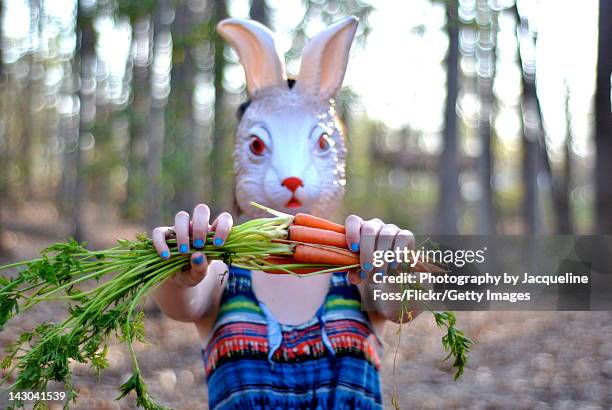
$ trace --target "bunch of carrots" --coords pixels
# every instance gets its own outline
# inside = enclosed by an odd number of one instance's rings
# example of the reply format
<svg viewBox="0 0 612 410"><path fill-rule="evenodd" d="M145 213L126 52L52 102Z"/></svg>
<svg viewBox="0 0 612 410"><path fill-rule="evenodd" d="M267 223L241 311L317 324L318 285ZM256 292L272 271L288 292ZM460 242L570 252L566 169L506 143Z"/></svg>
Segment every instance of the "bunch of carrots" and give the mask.
<svg viewBox="0 0 612 410"><path fill-rule="evenodd" d="M68 402L76 400L78 392L72 381L71 362L88 363L98 374L108 366L106 358L110 341L113 337L126 344L130 352L132 375L120 388L120 398L134 391L138 406L147 409L162 409L150 395L141 373L133 346L134 341L144 342L144 313L141 308L143 301L163 282L190 265L190 253L179 253L175 241L171 239L172 259L159 258L150 239L141 235L135 241L119 240L116 247L100 251L91 251L73 240L55 244L43 250L40 258L2 266L0 270L18 270L10 277L0 276L0 330L13 318L41 303L62 302L67 305L68 317L57 323L41 323L35 328L24 332L8 347L0 366L4 371L1 382L3 391L46 391L50 382L62 382ZM359 255L347 250L344 226L306 214L288 215L259 205L252 204L271 213L273 217L256 219L233 227L223 246L213 246L214 231L209 234L202 252L211 260L221 260L230 265L253 270L263 270L269 273L307 275L349 270L359 266ZM448 329L441 342L455 359L456 377L461 374L471 342L456 328L452 312L433 312L438 326ZM429 269L433 266L417 265L415 269ZM24 406L18 400L12 402L13 407ZM35 406L42 409L45 403L39 402Z"/></svg>

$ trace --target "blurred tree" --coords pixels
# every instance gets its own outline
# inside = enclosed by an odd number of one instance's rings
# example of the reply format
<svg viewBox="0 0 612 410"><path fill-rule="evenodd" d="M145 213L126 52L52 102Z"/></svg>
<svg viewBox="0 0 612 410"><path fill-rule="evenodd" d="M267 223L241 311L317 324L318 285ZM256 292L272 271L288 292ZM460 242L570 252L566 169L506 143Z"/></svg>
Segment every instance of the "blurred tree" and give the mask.
<svg viewBox="0 0 612 410"><path fill-rule="evenodd" d="M231 181L228 174L232 163L231 150L229 149L228 138L229 133L226 115L224 108L224 89L223 82L226 63L224 54L225 42L220 36L215 35L214 40L214 87L215 91L213 129L213 150L211 154L211 203L214 214L223 211L228 210L230 206L229 198L231 191ZM228 17L227 5L224 0L214 0L213 19L215 24Z"/></svg>
<svg viewBox="0 0 612 410"><path fill-rule="evenodd" d="M173 199L168 207L173 211L178 209L191 210L196 202L195 189L198 175L202 173L200 154L196 149L197 145L194 127L193 93L195 85L195 76L197 72L193 57L194 49L203 41L202 30L198 30L197 23L202 20L205 4L203 0L190 1L185 0L176 2L176 14L172 27L173 49L173 62L170 99L169 103L170 121L167 127L166 141L173 145L173 155L165 160L165 169L172 175L174 190ZM203 35L208 35L206 30Z"/></svg>
<svg viewBox="0 0 612 410"><path fill-rule="evenodd" d="M457 117L456 109L459 86L459 73L458 69L459 49L459 30L458 5L456 1L446 1L446 29L448 37L447 72L447 93L445 107L445 125L443 137L443 150L438 164L439 176L438 219L438 232L446 234L457 234L458 211L460 199L459 190L459 171L458 148Z"/></svg>
<svg viewBox="0 0 612 410"><path fill-rule="evenodd" d="M75 51L74 62L76 69L80 76L78 87L79 113L79 125L76 131L76 141L74 149L73 178L72 192L70 196L72 204L71 214L72 218L72 235L75 240L79 241L83 240L83 207L86 197L85 176L81 143L85 135L90 133L95 120L96 111L95 98L96 83L95 74L95 34L93 26L93 21L96 3L78 0L77 5L77 47Z"/></svg>
<svg viewBox="0 0 612 410"><path fill-rule="evenodd" d="M571 183L573 171L572 144L572 120L570 111L570 92L566 84L564 107L565 108L566 130L566 134L564 144L564 165L562 174L558 183L559 187L559 199L558 197L559 208L558 212L559 216L558 226L560 234L568 234L574 232L571 210L570 196L571 188Z"/></svg>
<svg viewBox="0 0 612 410"><path fill-rule="evenodd" d="M26 52L22 57L23 63L28 73L23 80L19 101L19 113L21 117L21 135L19 136L20 148L18 152L20 173L23 191L26 197L30 197L32 192L32 157L33 141L32 122L33 118L32 107L34 88L33 84L35 76L33 72L35 47L35 40L38 24L39 0L30 0L28 5L29 7L29 18L28 47Z"/></svg>
<svg viewBox="0 0 612 410"><path fill-rule="evenodd" d="M112 175L118 164L119 156L117 150L117 145L113 133L119 115L110 94L110 75L106 61L96 52L92 74L95 83L93 93L93 104L95 104L94 119L88 130L88 139L94 142L94 147L87 150L88 158L85 175L90 192L87 195L87 199L97 205L98 216L103 220L109 220L114 205L112 195ZM112 19L114 12L114 4L108 0L97 0L94 19Z"/></svg>
<svg viewBox="0 0 612 410"><path fill-rule="evenodd" d="M127 169L126 193L121 207L123 216L142 222L145 218L143 206L146 202L147 177L146 168L147 145L151 104L151 68L153 57L154 35L152 15L157 6L157 0L118 0L115 9L119 16L128 18L132 27L132 37L131 52L127 63L128 67L127 72L131 72L131 77L126 79L132 96L127 110L129 114L130 126L126 169Z"/></svg>
<svg viewBox="0 0 612 410"><path fill-rule="evenodd" d="M131 57L132 79L131 89L132 97L132 103L129 109L131 123L128 146L126 193L122 208L123 216L141 221L143 220L142 206L145 202L146 178L145 158L147 153L147 136L151 105L150 96L150 84L151 80L150 71L153 55L153 24L151 14L136 16L133 20L132 48Z"/></svg>
<svg viewBox="0 0 612 410"><path fill-rule="evenodd" d="M612 48L609 42L612 37L612 3L608 0L599 0L599 33L597 73L597 83L595 97L595 132L596 154L595 176L596 194L596 230L601 233L612 234L612 122L611 99L612 53Z"/></svg>
<svg viewBox="0 0 612 410"><path fill-rule="evenodd" d="M495 232L494 192L493 187L493 155L492 144L494 137L493 128L491 124L495 108L495 101L493 91L493 83L495 75L496 57L496 31L497 11L490 7L487 0L477 0L477 20L478 32L476 64L478 96L480 100L478 118L478 132L481 149L481 154L479 160L479 172L482 195L477 229L480 234L490 234Z"/></svg>
<svg viewBox="0 0 612 410"><path fill-rule="evenodd" d="M536 78L537 64L535 58L535 51L537 39L537 33L530 30L528 19L520 14L518 7L514 5L512 9L517 23L517 40L519 47L519 57L521 64L523 93L521 106L523 117L522 125L523 129L523 181L525 188L525 194L523 198L523 211L525 232L533 234L542 230L541 206L538 196L538 177L541 171L546 177L550 185L554 215L555 233L570 233L570 213L569 202L564 199L563 185L565 180L569 180L570 175L564 175L556 176L551 166L544 129L542 111L537 93Z"/></svg>
<svg viewBox="0 0 612 410"><path fill-rule="evenodd" d="M170 85L170 79L172 51L172 38L170 29L174 15L173 2L169 0L160 0L155 14L154 31L154 53L152 65L151 86L151 98L150 118L148 132L146 166L148 179L147 184L147 201L146 224L149 230L162 223L162 170L163 148L166 124L165 117Z"/></svg>
<svg viewBox="0 0 612 410"><path fill-rule="evenodd" d="M522 75L521 109L522 113L522 178L524 191L522 205L524 232L528 234L534 234L539 232L541 223L539 210L538 187L538 175L540 168L540 125L538 116L539 112L535 81L535 54L534 45L530 43L529 25L528 20L519 13L518 7L514 5L512 9L515 16L517 27L517 42Z"/></svg>

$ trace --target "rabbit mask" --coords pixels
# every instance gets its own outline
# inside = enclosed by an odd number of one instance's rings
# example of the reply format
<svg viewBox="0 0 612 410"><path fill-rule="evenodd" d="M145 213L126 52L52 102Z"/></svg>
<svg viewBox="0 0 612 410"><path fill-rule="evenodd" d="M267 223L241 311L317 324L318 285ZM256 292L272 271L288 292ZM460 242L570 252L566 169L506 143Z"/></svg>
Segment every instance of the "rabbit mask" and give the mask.
<svg viewBox="0 0 612 410"><path fill-rule="evenodd" d="M254 21L241 19L225 19L216 27L220 34L237 52L245 71L248 92L251 99L238 124L234 151L237 205L246 215L254 217L261 216L261 212L250 206L251 200L288 213L307 212L319 215L333 211L344 194L346 146L339 122L335 114L333 98L340 89L348 61L349 51L357 26L356 17L348 17L332 25L309 41L304 48L300 70L295 82L287 81L283 62L276 50L272 34L266 27Z"/></svg>

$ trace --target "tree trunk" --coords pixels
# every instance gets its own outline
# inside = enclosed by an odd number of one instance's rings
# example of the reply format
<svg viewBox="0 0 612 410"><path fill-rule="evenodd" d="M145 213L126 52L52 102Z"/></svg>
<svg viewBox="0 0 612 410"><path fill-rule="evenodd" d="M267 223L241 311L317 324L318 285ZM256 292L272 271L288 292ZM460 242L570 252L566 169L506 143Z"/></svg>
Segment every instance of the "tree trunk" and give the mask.
<svg viewBox="0 0 612 410"><path fill-rule="evenodd" d="M158 64L159 71L155 71L151 77L151 117L149 123L148 153L146 163L148 180L146 225L150 229L162 223L162 166L163 148L165 133L165 111L167 103L172 49L172 43L170 29L173 16L172 4L170 0L162 0L158 6L154 30L155 46L154 65Z"/></svg>
<svg viewBox="0 0 612 410"><path fill-rule="evenodd" d="M480 206L479 225L477 229L480 234L491 234L495 232L495 219L493 177L493 161L492 142L494 135L492 123L495 107L495 101L493 93L493 82L495 77L496 61L496 12L488 8L486 0L479 0L478 10L481 22L487 22L486 26L479 28L477 62L478 70L477 86L480 103L480 109L478 119L478 134L481 146L481 155L479 159L479 172L482 194Z"/></svg>
<svg viewBox="0 0 612 410"><path fill-rule="evenodd" d="M572 155L572 149L571 120L569 106L569 89L566 92L565 104L566 132L564 147L564 166L562 174L556 183L558 195L556 196L558 220L557 219L558 234L569 234L573 232L573 223L571 213L571 208L570 197L572 176L573 172Z"/></svg>
<svg viewBox="0 0 612 410"><path fill-rule="evenodd" d="M540 167L540 140L539 129L538 106L535 79L535 70L528 71L528 65L524 60L524 56L527 51L525 41L529 41L528 26L527 20L521 17L515 4L513 8L517 26L517 42L522 75L521 79L523 91L521 97L522 127L522 181L524 189L522 204L523 230L525 234L533 235L540 231L539 206L537 180Z"/></svg>
<svg viewBox="0 0 612 410"><path fill-rule="evenodd" d="M95 120L96 107L95 102L95 35L92 22L94 10L85 9L89 5L84 5L78 0L77 20L78 46L75 52L75 60L80 79L78 94L80 104L78 128L76 138L74 184L71 197L72 201L72 236L78 241L82 241L84 237L83 226L83 208L86 191L83 164L83 157L80 143L84 134L89 132Z"/></svg>
<svg viewBox="0 0 612 410"><path fill-rule="evenodd" d="M438 202L438 221L440 234L456 234L458 229L458 211L460 198L459 193L459 181L457 119L456 106L459 87L458 83L459 33L457 3L453 2L447 2L446 14L447 18L446 28L449 40L449 44L447 60L447 93L445 111L444 147L439 164L440 192Z"/></svg>
<svg viewBox="0 0 612 410"><path fill-rule="evenodd" d="M595 176L596 192L596 220L597 232L605 234L612 234L612 120L610 96L611 92L612 58L612 50L610 46L610 40L612 36L612 3L608 0L599 0L599 34L596 93L595 98L595 132L596 154Z"/></svg>
<svg viewBox="0 0 612 410"><path fill-rule="evenodd" d="M150 119L150 68L153 50L153 33L151 16L147 15L139 18L134 25L133 44L137 45L137 52L132 61L133 78L132 85L133 100L131 116L129 150L127 160L128 177L126 185L127 191L122 209L125 217L133 218L139 221L144 221L143 206L145 199L146 176L145 161L145 151L148 129L147 125Z"/></svg>
<svg viewBox="0 0 612 410"><path fill-rule="evenodd" d="M171 103L173 123L168 127L175 131L167 136L173 138L176 154L172 168L174 176L180 180L175 183L176 188L172 205L172 210L191 210L195 204L197 186L202 183L198 177L202 172L202 150L195 149L198 145L195 133L193 95L196 70L193 54L193 48L200 45L194 43L193 33L197 22L202 20L202 11L206 9L202 1L184 1L177 4L176 17L172 27L174 39L180 39L180 45L175 46L173 59Z"/></svg>
<svg viewBox="0 0 612 410"><path fill-rule="evenodd" d="M32 104L33 87L31 74L34 62L33 55L30 52L23 57L29 73L27 77L24 81L25 83L20 91L19 102L20 100L21 131L18 154L19 162L19 167L22 174L21 179L23 186L22 186L25 197L30 197L32 191L31 174L32 142L33 135L32 128L32 112L31 108Z"/></svg>
<svg viewBox="0 0 612 410"><path fill-rule="evenodd" d="M213 143L213 150L211 156L212 167L211 172L212 176L211 181L211 201L213 212L217 213L224 210L229 209L230 205L226 197L231 181L228 177L228 172L231 168L232 158L228 148L230 146L227 142L228 135L224 110L224 102L223 76L225 65L225 58L223 54L225 43L220 36L215 36L214 45L215 52L214 59L214 81L215 91L214 114ZM214 23L218 22L227 17L227 7L224 0L216 0L214 4Z"/></svg>

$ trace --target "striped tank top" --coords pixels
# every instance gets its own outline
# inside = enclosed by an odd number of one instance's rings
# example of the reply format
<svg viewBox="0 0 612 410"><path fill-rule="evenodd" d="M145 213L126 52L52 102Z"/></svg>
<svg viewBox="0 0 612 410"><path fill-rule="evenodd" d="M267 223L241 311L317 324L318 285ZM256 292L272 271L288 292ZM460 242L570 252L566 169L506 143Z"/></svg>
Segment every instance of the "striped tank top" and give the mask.
<svg viewBox="0 0 612 410"><path fill-rule="evenodd" d="M382 409L381 389L378 371L380 365L376 339L366 312L361 311L359 290L347 280L345 273L335 273L330 276L330 288L322 305L311 319L301 325L288 325L279 323L264 304L258 301L252 289L250 271L232 267L229 271L226 286L209 342L202 351L209 393L209 409Z"/></svg>

